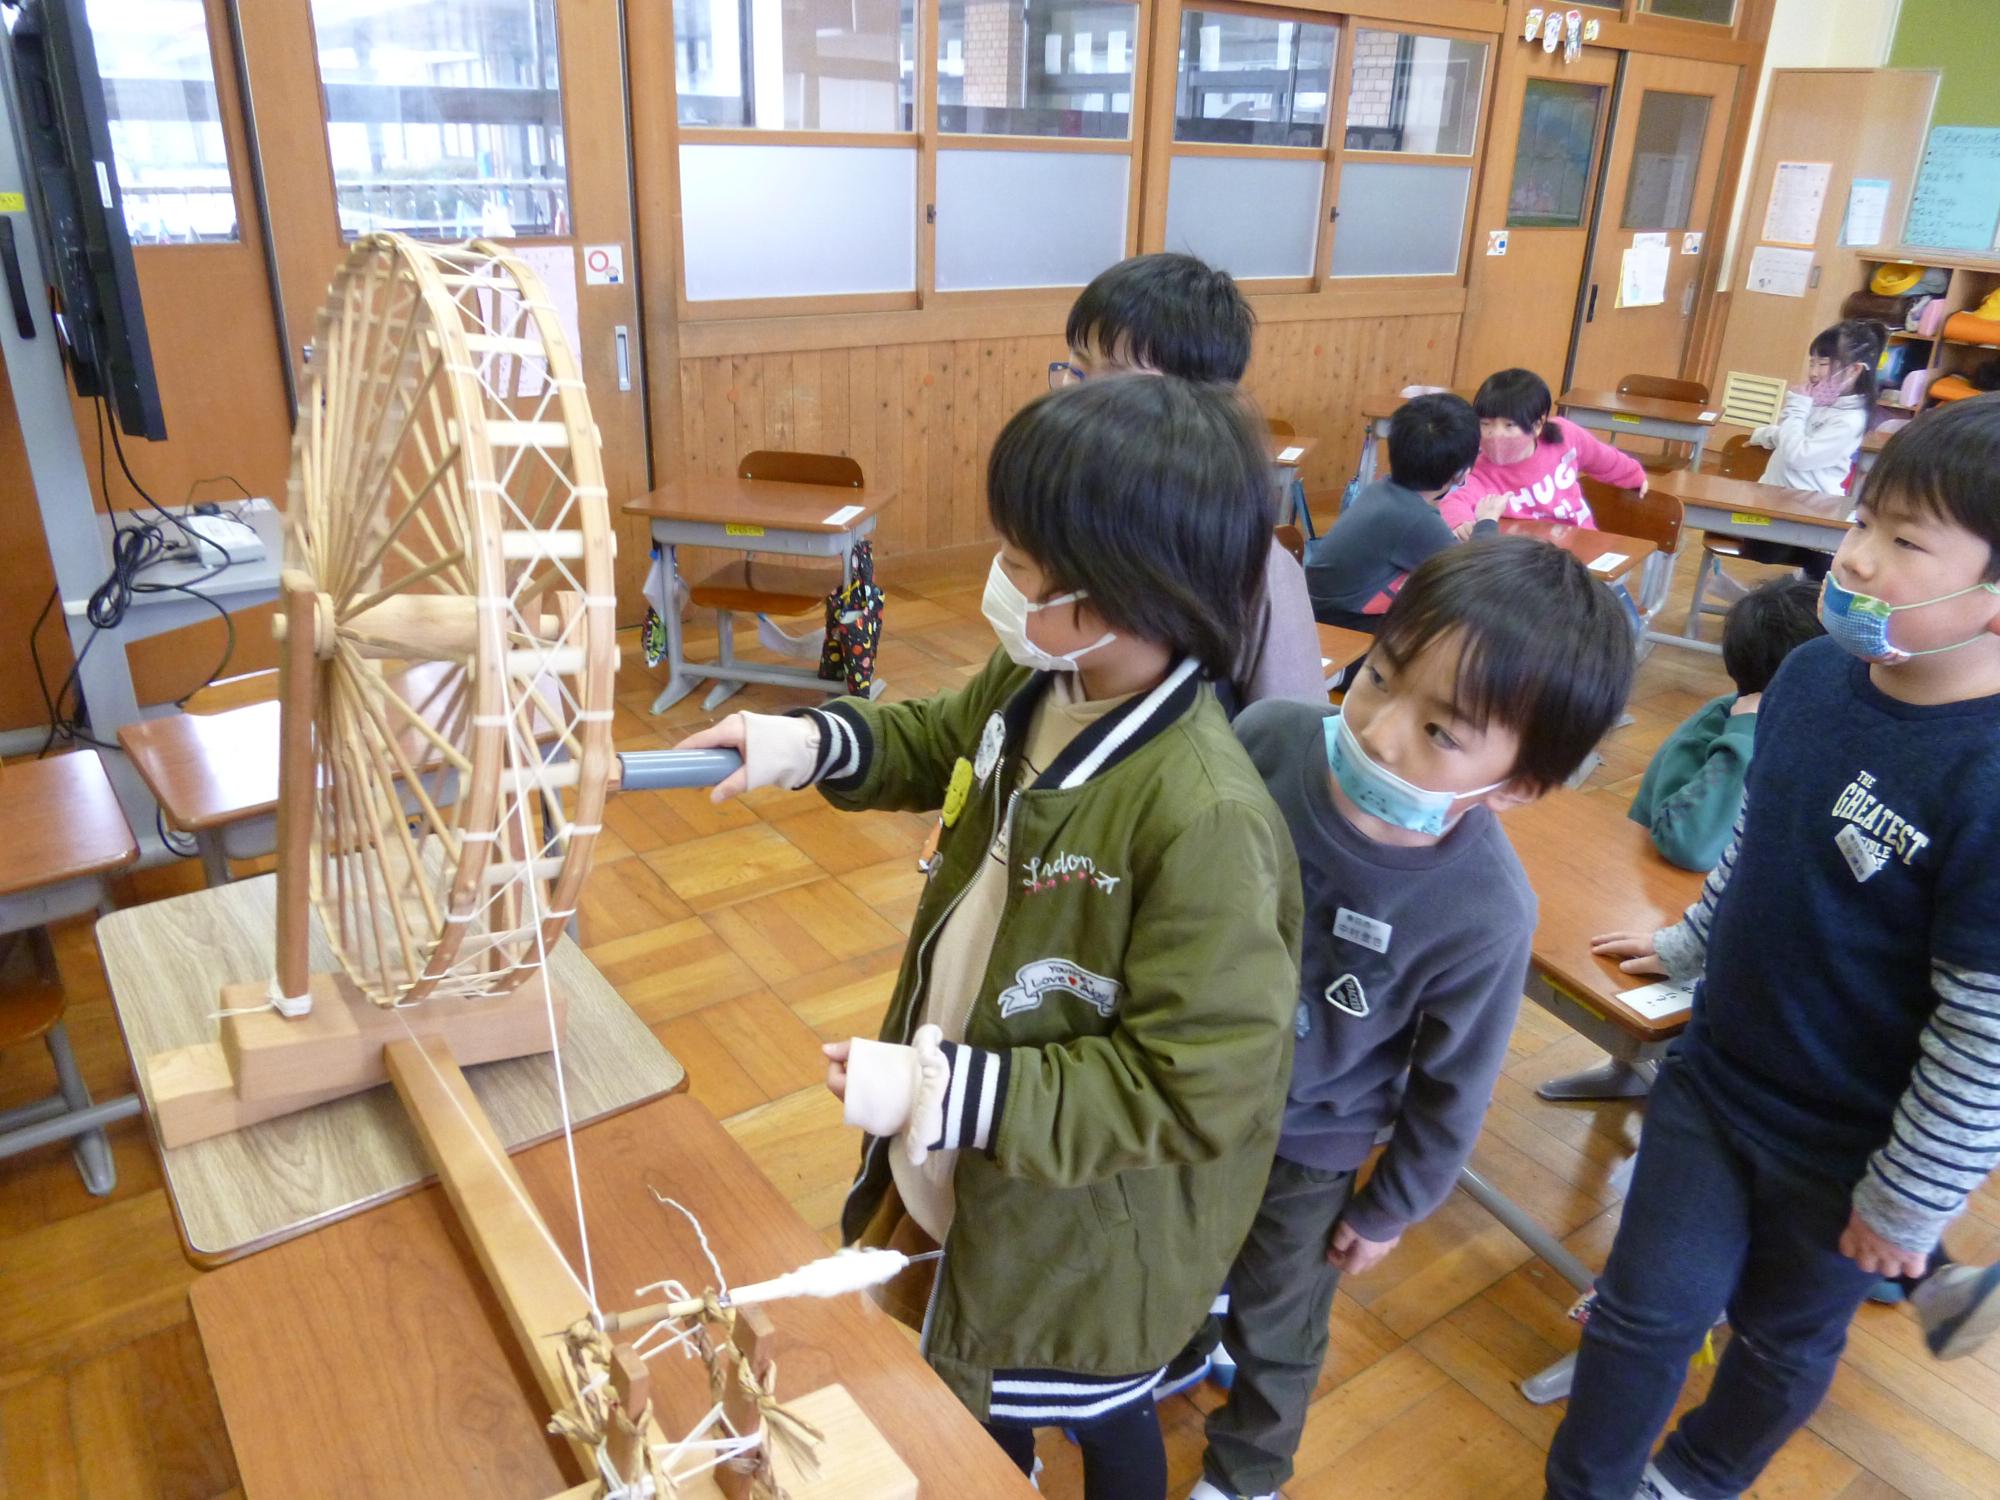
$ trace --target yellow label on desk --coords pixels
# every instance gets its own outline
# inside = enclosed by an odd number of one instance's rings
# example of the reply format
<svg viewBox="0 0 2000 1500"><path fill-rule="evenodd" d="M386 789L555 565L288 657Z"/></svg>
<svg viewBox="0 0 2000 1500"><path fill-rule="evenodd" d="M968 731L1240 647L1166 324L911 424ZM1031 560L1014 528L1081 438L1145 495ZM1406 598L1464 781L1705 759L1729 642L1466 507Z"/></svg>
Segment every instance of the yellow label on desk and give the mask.
<svg viewBox="0 0 2000 1500"><path fill-rule="evenodd" d="M1642 420L1639 416L1621 413L1613 413L1612 420L1615 424L1641 425Z"/></svg>
<svg viewBox="0 0 2000 1500"><path fill-rule="evenodd" d="M24 212L26 208L25 194L17 192L0 193L0 212Z"/></svg>
<svg viewBox="0 0 2000 1500"><path fill-rule="evenodd" d="M725 525L725 533L730 536L753 537L763 537L766 533L765 528L759 526L733 523Z"/></svg>
<svg viewBox="0 0 2000 1500"><path fill-rule="evenodd" d="M1768 526L1772 523L1769 517L1740 512L1733 512L1730 517L1732 524L1760 526Z"/></svg>

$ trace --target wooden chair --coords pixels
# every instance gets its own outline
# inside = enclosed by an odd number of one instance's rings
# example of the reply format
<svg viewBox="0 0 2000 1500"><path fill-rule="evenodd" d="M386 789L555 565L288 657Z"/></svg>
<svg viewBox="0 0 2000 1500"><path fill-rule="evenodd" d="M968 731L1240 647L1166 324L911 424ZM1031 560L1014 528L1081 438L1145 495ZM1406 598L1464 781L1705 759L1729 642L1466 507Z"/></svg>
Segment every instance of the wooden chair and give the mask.
<svg viewBox="0 0 2000 1500"><path fill-rule="evenodd" d="M1302 475L1298 468L1281 468L1281 481L1284 491L1280 503L1280 515L1286 518L1286 524L1291 525L1295 517L1301 535L1301 549L1306 538L1316 538L1318 534L1311 510L1310 499L1305 492ZM1288 439L1297 437L1296 426L1287 419L1269 416L1266 420L1267 431L1273 439Z"/></svg>
<svg viewBox="0 0 2000 1500"><path fill-rule="evenodd" d="M1642 643L1665 606L1670 558L1678 549L1685 513L1680 499L1654 489L1643 495L1585 477L1580 484L1600 530L1651 542L1658 551L1645 562L1637 603L1640 614Z"/></svg>
<svg viewBox="0 0 2000 1500"><path fill-rule="evenodd" d="M1274 533L1276 541L1298 561L1303 564L1305 557L1305 539L1299 526L1290 523L1277 526Z"/></svg>
<svg viewBox="0 0 2000 1500"><path fill-rule="evenodd" d="M1629 373L1619 381L1617 391L1622 395L1694 403L1706 406L1709 400L1709 388L1701 382ZM1650 474L1670 473L1686 467L1692 455L1691 445L1681 442L1663 442L1661 454L1640 456L1641 465Z"/></svg>
<svg viewBox="0 0 2000 1500"><path fill-rule="evenodd" d="M0 1158L62 1140L74 1140L73 1154L88 1191L102 1197L113 1190L116 1174L104 1126L140 1112L136 1094L100 1103L93 1101L78 1069L62 1021L65 998L47 930L50 923L110 906L106 877L137 860L138 848L97 752L90 750L9 767L0 776L0 823L8 832L0 853L0 937L10 959L26 954L32 961L32 974L0 982L0 1050L38 1039L47 1047L56 1073L57 1092L0 1113Z"/></svg>
<svg viewBox="0 0 2000 1500"><path fill-rule="evenodd" d="M1683 632L1690 639L1699 639L1702 614L1726 614L1727 604L1708 602L1706 597L1711 586L1719 585L1725 577L1722 560L1743 558L1743 543L1741 538L1703 532L1701 555L1693 583L1689 612ZM1716 453L1713 468L1727 477L1752 481L1760 480L1770 456L1768 450L1751 445L1746 434L1733 435Z"/></svg>
<svg viewBox="0 0 2000 1500"><path fill-rule="evenodd" d="M726 564L689 588L688 599L693 606L717 611L718 662L734 662L734 617L737 613L783 618L819 611L828 595L841 584L844 574L833 569L802 567L771 561L769 556L746 552L741 559ZM756 450L744 456L736 470L739 478L860 489L865 483L860 463L848 456L783 450ZM703 704L711 710L741 689L742 683L716 682Z"/></svg>

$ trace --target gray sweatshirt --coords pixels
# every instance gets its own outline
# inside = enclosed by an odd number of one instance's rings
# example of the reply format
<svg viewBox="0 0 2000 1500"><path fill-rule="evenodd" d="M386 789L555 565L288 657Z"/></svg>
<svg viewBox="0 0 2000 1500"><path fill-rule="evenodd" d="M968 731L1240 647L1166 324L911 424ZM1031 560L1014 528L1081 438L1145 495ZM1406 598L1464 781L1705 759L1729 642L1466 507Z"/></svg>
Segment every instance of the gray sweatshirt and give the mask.
<svg viewBox="0 0 2000 1500"><path fill-rule="evenodd" d="M1345 1221L1370 1240L1387 1240L1432 1212L1447 1196L1479 1133L1522 997L1537 913L1534 892L1496 817L1475 807L1434 847L1408 848L1377 843L1352 826L1333 803L1323 724L1337 709L1270 701L1246 709L1234 726L1285 817L1297 849L1303 885L1305 920L1296 1050L1278 1156L1298 1164L1334 1171L1361 1166L1380 1133L1393 1126L1393 1136L1371 1179L1346 1210Z"/></svg>

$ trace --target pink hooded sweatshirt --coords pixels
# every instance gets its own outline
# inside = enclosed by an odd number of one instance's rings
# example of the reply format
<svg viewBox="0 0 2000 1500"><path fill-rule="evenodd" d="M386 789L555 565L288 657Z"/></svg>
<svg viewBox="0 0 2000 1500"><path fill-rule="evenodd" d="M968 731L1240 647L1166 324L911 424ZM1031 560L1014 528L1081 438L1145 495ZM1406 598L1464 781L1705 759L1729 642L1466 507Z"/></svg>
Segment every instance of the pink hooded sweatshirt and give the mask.
<svg viewBox="0 0 2000 1500"><path fill-rule="evenodd" d="M1645 477L1640 462L1564 418L1551 416L1545 426L1559 435L1559 441L1538 441L1531 456L1520 462L1500 466L1481 454L1460 488L1443 499L1439 512L1453 529L1473 519L1478 500L1490 494L1505 494L1508 502L1503 517L1555 521L1595 529L1595 521L1580 488L1580 477L1589 476L1623 489L1638 489Z"/></svg>

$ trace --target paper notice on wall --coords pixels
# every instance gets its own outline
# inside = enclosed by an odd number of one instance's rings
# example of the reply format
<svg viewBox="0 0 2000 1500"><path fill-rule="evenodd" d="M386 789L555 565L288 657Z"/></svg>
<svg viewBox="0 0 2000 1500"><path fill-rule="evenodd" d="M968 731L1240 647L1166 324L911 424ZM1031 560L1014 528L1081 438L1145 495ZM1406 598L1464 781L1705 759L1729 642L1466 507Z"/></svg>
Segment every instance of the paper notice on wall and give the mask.
<svg viewBox="0 0 2000 1500"><path fill-rule="evenodd" d="M1670 260L1670 250L1661 235L1658 243L1636 244L1622 253L1617 306L1621 308L1661 305L1665 300Z"/></svg>
<svg viewBox="0 0 2000 1500"><path fill-rule="evenodd" d="M583 366L579 321L575 252L569 245L512 246L512 253L538 275L577 366ZM487 355L487 359L514 360L519 367L515 388L517 396L529 399L540 395L544 388L546 367L541 358L506 355ZM511 305L499 309L493 325L497 330L506 327L517 337L534 337L532 321L523 318L523 310Z"/></svg>
<svg viewBox="0 0 2000 1500"><path fill-rule="evenodd" d="M1753 251L1744 290L1770 295L1803 298L1809 287L1815 256L1811 250L1759 245Z"/></svg>
<svg viewBox="0 0 2000 1500"><path fill-rule="evenodd" d="M1785 244L1808 246L1814 245L1831 175L1831 163L1780 162L1776 168L1761 239Z"/></svg>
<svg viewBox="0 0 2000 1500"><path fill-rule="evenodd" d="M1878 179L1856 179L1852 181L1840 242L1844 246L1874 247L1881 242L1891 190L1891 181Z"/></svg>

